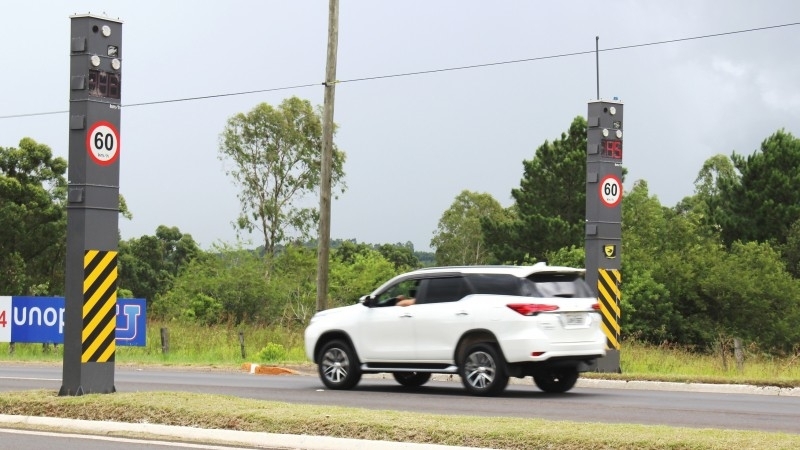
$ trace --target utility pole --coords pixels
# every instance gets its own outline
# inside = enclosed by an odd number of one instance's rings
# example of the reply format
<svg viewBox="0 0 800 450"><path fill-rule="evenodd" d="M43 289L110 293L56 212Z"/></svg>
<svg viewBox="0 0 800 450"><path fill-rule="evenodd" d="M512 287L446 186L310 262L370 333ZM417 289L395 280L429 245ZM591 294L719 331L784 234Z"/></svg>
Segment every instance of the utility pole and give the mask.
<svg viewBox="0 0 800 450"><path fill-rule="evenodd" d="M320 197L320 218L318 244L317 297L317 311L327 309L328 281L330 243L331 191L331 174L332 170L334 101L335 95L337 49L338 45L338 0L329 0L329 18L327 56L323 113L323 134L321 168Z"/></svg>

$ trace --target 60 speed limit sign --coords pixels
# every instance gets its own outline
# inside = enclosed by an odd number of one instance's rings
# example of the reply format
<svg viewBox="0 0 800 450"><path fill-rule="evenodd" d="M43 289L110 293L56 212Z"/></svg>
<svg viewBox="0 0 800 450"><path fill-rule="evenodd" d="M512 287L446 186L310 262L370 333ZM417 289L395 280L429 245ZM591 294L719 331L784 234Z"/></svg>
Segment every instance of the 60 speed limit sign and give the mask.
<svg viewBox="0 0 800 450"><path fill-rule="evenodd" d="M93 124L89 129L86 139L86 144L87 150L94 162L102 166L112 164L119 157L120 145L119 133L112 123L105 121L100 121Z"/></svg>
<svg viewBox="0 0 800 450"><path fill-rule="evenodd" d="M599 187L599 197L604 206L609 207L616 207L619 203L622 197L622 185L620 179L614 175L606 175L601 181Z"/></svg>

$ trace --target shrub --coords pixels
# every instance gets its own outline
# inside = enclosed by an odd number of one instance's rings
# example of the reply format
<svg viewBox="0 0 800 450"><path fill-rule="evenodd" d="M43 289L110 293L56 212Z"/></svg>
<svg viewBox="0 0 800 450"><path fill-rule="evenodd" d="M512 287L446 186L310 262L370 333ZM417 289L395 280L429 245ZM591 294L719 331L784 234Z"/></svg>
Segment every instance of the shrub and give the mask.
<svg viewBox="0 0 800 450"><path fill-rule="evenodd" d="M276 343L270 342L263 348L257 353L256 357L259 362L281 362L287 360L288 353L287 349L283 345Z"/></svg>

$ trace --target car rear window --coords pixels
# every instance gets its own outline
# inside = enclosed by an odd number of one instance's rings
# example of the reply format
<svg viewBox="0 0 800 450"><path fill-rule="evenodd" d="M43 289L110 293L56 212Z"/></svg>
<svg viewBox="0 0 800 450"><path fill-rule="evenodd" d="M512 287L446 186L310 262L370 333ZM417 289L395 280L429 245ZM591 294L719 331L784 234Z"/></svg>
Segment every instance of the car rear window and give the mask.
<svg viewBox="0 0 800 450"><path fill-rule="evenodd" d="M595 296L591 289L580 274L574 273L547 273L543 274L535 274L528 277L523 284L522 289L522 295L534 297L553 297L576 298L591 298Z"/></svg>

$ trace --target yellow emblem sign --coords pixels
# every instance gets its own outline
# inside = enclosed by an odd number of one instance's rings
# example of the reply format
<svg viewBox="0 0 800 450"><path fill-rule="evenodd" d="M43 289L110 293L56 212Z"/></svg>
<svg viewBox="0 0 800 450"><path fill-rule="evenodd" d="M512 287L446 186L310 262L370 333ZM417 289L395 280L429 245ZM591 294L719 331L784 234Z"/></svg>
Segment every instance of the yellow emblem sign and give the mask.
<svg viewBox="0 0 800 450"><path fill-rule="evenodd" d="M616 245L611 244L609 245L604 245L603 249L604 251L605 256L610 259L616 258L617 253L616 250Z"/></svg>

